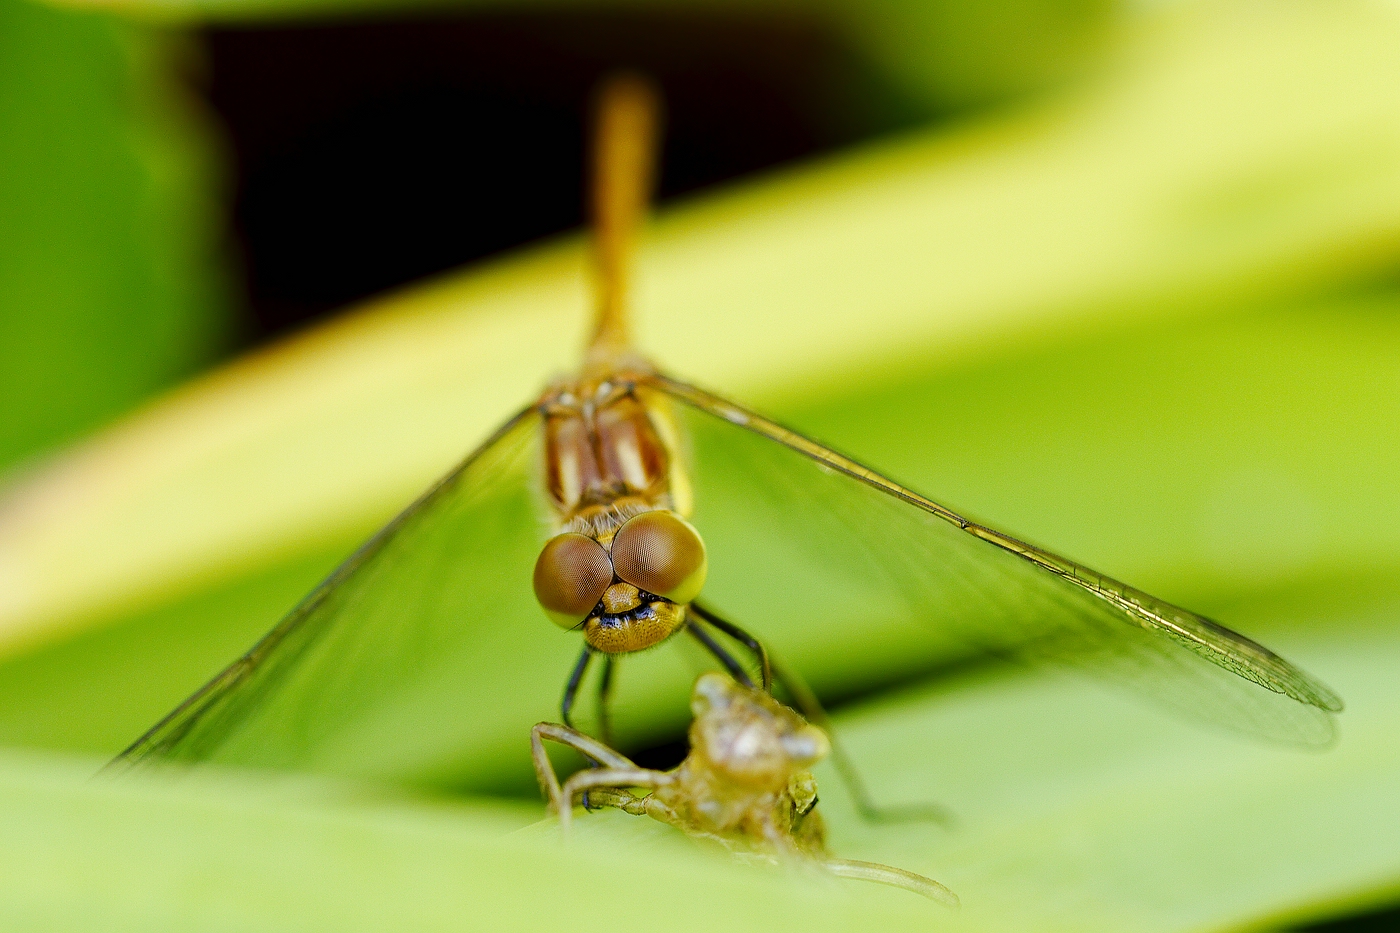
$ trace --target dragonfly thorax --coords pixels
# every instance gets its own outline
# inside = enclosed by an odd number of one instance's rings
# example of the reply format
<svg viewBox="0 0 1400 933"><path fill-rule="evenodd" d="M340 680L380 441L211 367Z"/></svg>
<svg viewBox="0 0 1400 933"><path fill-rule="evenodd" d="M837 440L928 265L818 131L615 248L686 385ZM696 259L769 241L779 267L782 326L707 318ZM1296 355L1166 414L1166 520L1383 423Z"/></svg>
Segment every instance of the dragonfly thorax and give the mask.
<svg viewBox="0 0 1400 933"><path fill-rule="evenodd" d="M697 531L684 519L688 485L673 455L674 433L663 412L650 411L628 379L597 377L553 388L542 400L546 488L559 520L560 533L545 544L535 569L535 592L548 617L563 628L581 629L591 648L610 654L628 653L656 645L683 626L686 607L703 586L707 565L704 545Z"/></svg>
<svg viewBox="0 0 1400 933"><path fill-rule="evenodd" d="M586 509L609 505L622 498L636 498L656 509L675 507L671 492L672 458L651 417L630 383L606 381L593 385L584 384L555 388L541 402L544 424L546 489L562 525Z"/></svg>

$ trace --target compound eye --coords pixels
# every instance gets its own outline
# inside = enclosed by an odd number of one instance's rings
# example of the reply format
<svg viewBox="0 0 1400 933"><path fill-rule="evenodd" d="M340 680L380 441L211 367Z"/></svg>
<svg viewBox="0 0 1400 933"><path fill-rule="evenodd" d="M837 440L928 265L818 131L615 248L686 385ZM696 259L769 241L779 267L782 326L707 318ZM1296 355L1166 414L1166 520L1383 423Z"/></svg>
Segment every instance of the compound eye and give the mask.
<svg viewBox="0 0 1400 933"><path fill-rule="evenodd" d="M688 604L699 594L706 578L707 562L704 544L698 532L676 514L668 511L650 511L633 517L617 532L612 544L612 563L618 577L626 582L678 604Z"/></svg>
<svg viewBox="0 0 1400 933"><path fill-rule="evenodd" d="M572 628L587 618L601 599L613 579L612 564L605 549L593 539L579 533L563 533L549 540L544 547L534 569L533 583L537 599L551 621L563 628Z"/></svg>

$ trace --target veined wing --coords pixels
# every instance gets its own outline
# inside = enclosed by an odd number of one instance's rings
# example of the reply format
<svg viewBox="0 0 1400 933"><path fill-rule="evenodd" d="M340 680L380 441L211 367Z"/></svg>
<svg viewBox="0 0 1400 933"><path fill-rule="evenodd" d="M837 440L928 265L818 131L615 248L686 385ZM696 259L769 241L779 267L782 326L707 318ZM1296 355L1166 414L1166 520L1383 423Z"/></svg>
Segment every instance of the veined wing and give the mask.
<svg viewBox="0 0 1400 933"><path fill-rule="evenodd" d="M572 650L544 625L524 627L516 621L537 618L529 582L535 554L547 532L534 501L540 433L538 412L532 405L512 418L478 449L350 557L245 654L128 748L114 765L153 759L220 762L245 766L295 768L362 775L433 770L446 750L467 748L482 729L509 728L501 716L482 716L482 709L495 709L492 692L505 689L511 678L529 680L512 660L525 654L562 668ZM519 710L519 735L552 706L545 703ZM537 647L532 636L536 630L555 639Z"/></svg>
<svg viewBox="0 0 1400 933"><path fill-rule="evenodd" d="M1241 634L1050 552L973 521L796 432L698 388L658 374L645 384L675 400L693 445L696 521L706 538L712 566L705 599L735 614L736 620L776 640L792 639L821 619L823 630L860 627L875 637L893 637L913 623L923 630L909 667L963 650L1058 660L1128 684L1185 713L1247 732L1297 744L1324 745L1334 736L1331 716L1343 703L1333 691L1283 658Z"/></svg>

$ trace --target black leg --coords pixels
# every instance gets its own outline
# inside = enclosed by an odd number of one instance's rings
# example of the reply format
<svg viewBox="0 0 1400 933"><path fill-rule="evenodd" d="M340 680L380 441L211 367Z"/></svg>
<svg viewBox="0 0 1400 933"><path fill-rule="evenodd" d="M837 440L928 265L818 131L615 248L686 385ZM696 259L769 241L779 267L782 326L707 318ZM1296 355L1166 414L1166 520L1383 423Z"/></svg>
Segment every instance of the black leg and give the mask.
<svg viewBox="0 0 1400 933"><path fill-rule="evenodd" d="M932 822L947 826L952 824L951 814L943 807L930 803L920 803L890 807L875 803L853 761L838 741L827 714L817 697L796 673L775 663L774 670L778 682L807 720L822 729L828 736L832 751L832 760L862 818L873 823Z"/></svg>
<svg viewBox="0 0 1400 933"><path fill-rule="evenodd" d="M565 725L571 728L575 728L571 718L571 713L581 684L594 653L592 649L585 646L567 682L561 704L561 717ZM581 802L586 811L590 808L588 794L584 792ZM599 763L585 755L587 767L598 767ZM605 668L605 680L610 667L609 663L609 668ZM606 657L606 661L611 662L611 657Z"/></svg>
<svg viewBox="0 0 1400 933"><path fill-rule="evenodd" d="M775 678L803 716L826 733L831 743L832 759L860 814L869 822L886 823L921 821L947 825L951 823L950 814L943 808L933 804L919 804L897 807L883 807L874 802L854 763L838 741L825 710L816 696L794 672L772 661L767 651L758 640L741 628L693 602L691 607L701 619L747 647L761 663L766 689ZM721 661L740 682L753 686L746 677L735 674L736 663L693 622L688 627Z"/></svg>
<svg viewBox="0 0 1400 933"><path fill-rule="evenodd" d="M759 661L762 679L762 686L765 692L771 692L773 678L772 668L767 650L756 638L738 626L724 619L697 603L692 603L690 608L704 620L749 649Z"/></svg>
<svg viewBox="0 0 1400 933"><path fill-rule="evenodd" d="M753 688L754 684L744 669L732 656L695 622L691 621L685 629L712 654L717 658L734 679L746 687Z"/></svg>
<svg viewBox="0 0 1400 933"><path fill-rule="evenodd" d="M592 648L585 647L568 679L561 703L561 717L564 724L570 728L575 728L570 715L575 702L579 688L593 655Z"/></svg>
<svg viewBox="0 0 1400 933"><path fill-rule="evenodd" d="M597 691L597 714L600 733L599 737L605 745L614 746L609 708L615 675L615 658L611 655L604 654L602 660L603 665Z"/></svg>

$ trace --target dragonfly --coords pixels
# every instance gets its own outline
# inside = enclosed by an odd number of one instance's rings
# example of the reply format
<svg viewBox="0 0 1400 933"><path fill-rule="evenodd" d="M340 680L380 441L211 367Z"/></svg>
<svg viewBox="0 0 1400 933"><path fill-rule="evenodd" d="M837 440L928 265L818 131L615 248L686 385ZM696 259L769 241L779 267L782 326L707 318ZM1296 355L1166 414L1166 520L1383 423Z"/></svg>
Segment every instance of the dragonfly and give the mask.
<svg viewBox="0 0 1400 933"><path fill-rule="evenodd" d="M583 643L566 681L559 713L567 726L590 665L596 662L600 731L608 739L608 713L619 659L680 639L702 645L739 683L770 686L769 641L795 642L811 632L847 631L852 641L917 631L911 666L958 654L1052 661L1120 683L1190 716L1289 744L1329 744L1342 700L1326 685L1249 637L954 510L797 431L659 368L632 347L629 337L629 288L638 232L649 202L660 101L644 79L625 77L608 82L600 96L593 159L593 247L598 285L596 326L578 373L555 381L511 416L471 454L348 558L253 646L125 750L114 766L169 760L330 771L358 776L464 774L466 747L507 749L533 720L500 700L532 674L535 658L557 654L540 614ZM788 670L787 691L814 723L824 725L813 698Z"/></svg>
<svg viewBox="0 0 1400 933"><path fill-rule="evenodd" d="M818 788L810 769L829 754L831 746L826 734L769 694L712 671L698 677L692 691L688 754L678 767L666 772L642 768L613 749L570 727L546 722L537 724L531 732L532 755L539 785L567 835L576 803L587 795L589 808L610 807L673 825L692 837L715 842L739 857L779 864L812 864L836 876L876 882L909 890L949 907L958 907L958 897L943 884L916 873L877 863L832 857L826 849L823 815L817 810ZM573 749L599 765L576 772L561 785L546 750L545 739ZM633 789L650 791L638 796Z"/></svg>

